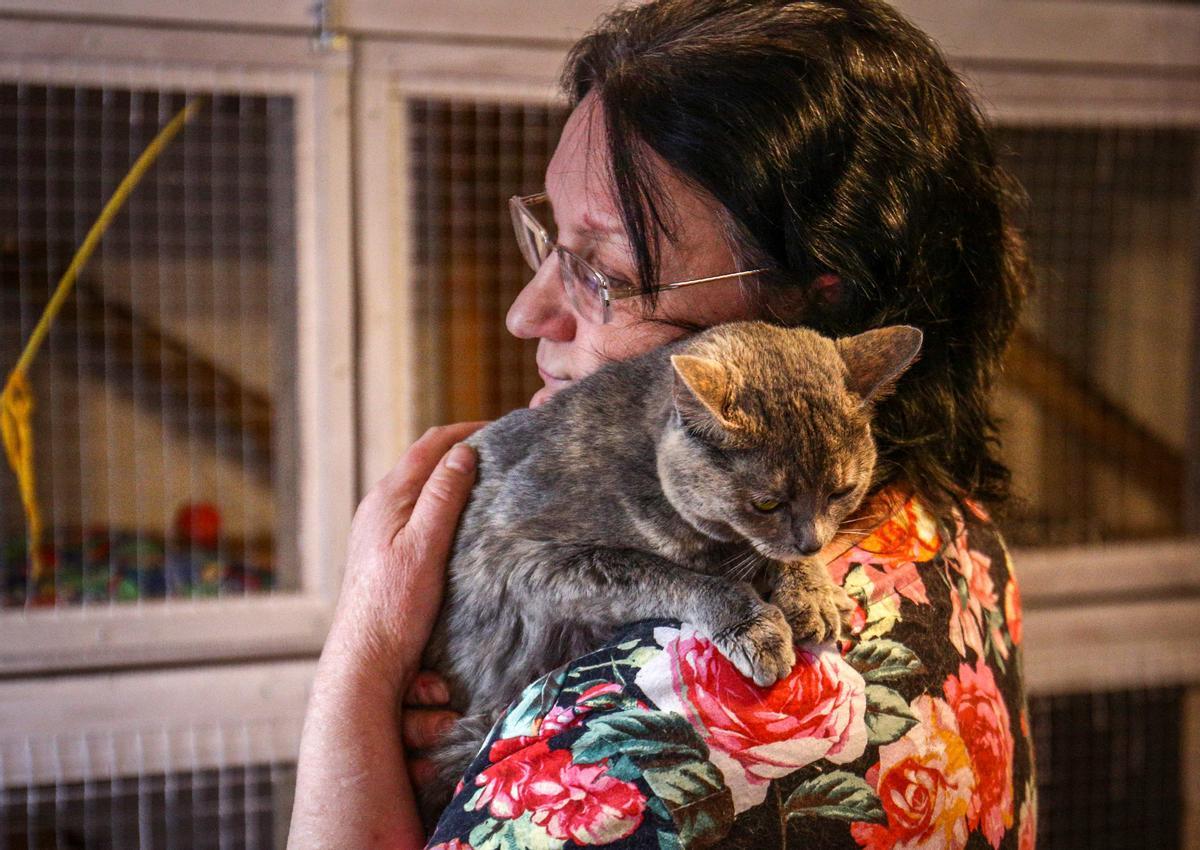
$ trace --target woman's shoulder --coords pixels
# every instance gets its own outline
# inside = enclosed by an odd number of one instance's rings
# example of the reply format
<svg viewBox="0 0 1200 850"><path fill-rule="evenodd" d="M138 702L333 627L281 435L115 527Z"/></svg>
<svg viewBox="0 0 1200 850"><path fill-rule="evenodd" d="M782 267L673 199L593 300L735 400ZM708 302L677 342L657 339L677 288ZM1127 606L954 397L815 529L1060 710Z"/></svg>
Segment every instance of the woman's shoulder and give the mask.
<svg viewBox="0 0 1200 850"><path fill-rule="evenodd" d="M605 646L530 685L493 730L440 822L434 841L453 847L551 847L605 844L624 847L916 846L962 847L975 832L990 846L1032 847L1034 815L1032 756L1020 669L1020 609L1002 540L982 510L940 522L919 499L905 498L866 536L829 563L831 573L857 603L850 634L842 642L802 648L791 674L768 689L743 679L701 632L676 620L633 623Z"/></svg>

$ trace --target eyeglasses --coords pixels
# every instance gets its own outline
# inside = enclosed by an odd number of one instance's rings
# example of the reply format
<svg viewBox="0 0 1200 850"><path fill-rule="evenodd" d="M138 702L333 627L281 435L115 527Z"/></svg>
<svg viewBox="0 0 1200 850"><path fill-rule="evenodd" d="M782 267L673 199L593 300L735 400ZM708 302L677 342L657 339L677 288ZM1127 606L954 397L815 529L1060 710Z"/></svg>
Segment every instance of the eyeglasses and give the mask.
<svg viewBox="0 0 1200 850"><path fill-rule="evenodd" d="M639 296L645 293L629 282L613 278L594 268L572 251L556 243L543 225L530 210L530 206L545 202L548 198L544 192L530 195L510 197L509 204L515 235L522 254L532 270L537 272L552 252L557 254L563 286L569 302L578 315L591 322L602 324L611 321L613 301ZM763 272L767 269L750 270L672 283L653 287L654 292L672 290L696 284L745 276Z"/></svg>

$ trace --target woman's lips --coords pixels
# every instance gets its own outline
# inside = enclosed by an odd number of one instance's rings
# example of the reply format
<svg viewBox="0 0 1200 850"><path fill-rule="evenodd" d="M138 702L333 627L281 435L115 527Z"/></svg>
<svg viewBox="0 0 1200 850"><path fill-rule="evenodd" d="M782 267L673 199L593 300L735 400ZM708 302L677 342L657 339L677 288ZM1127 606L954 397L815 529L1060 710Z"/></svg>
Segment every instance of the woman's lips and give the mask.
<svg viewBox="0 0 1200 850"><path fill-rule="evenodd" d="M538 372L545 385L534 394L529 403L529 407L536 407L548 400L554 394L572 383L571 379L557 377L547 372L539 366Z"/></svg>
<svg viewBox="0 0 1200 850"><path fill-rule="evenodd" d="M549 373L539 366L538 371L539 375L548 386L557 385L564 385L570 383L570 378L560 377Z"/></svg>

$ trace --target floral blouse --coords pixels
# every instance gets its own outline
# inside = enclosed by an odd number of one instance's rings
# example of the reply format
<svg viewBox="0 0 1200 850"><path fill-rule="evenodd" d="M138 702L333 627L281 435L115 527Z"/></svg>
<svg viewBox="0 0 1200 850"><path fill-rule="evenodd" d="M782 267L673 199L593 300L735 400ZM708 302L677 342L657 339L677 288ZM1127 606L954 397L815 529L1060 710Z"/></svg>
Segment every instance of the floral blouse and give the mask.
<svg viewBox="0 0 1200 850"><path fill-rule="evenodd" d="M1003 541L982 508L943 527L918 498L890 495L887 520L827 565L834 579L858 602L847 639L797 650L798 661L788 677L765 689L745 679L691 626L668 620L635 622L605 646L532 683L496 726L443 814L429 845L437 850L502 850L599 846L630 848L868 848L1033 848L1037 824L1033 756L1021 668L1020 598Z"/></svg>

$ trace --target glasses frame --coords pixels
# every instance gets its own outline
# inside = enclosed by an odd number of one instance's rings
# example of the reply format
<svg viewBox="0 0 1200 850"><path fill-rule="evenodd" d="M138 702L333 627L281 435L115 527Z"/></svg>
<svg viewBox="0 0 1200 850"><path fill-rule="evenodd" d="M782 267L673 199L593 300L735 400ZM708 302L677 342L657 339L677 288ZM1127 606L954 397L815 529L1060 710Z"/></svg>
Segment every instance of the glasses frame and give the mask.
<svg viewBox="0 0 1200 850"><path fill-rule="evenodd" d="M614 287L612 278L593 267L574 252L551 239L547 230L528 209L530 205L548 200L548 194L543 192L527 195L513 195L508 202L516 239L522 255L535 273L552 253L558 254L560 272L565 294L575 310L582 317L594 321L574 291L579 286L583 287L592 303L599 300L601 324L610 322L613 301L641 296L648 293L642 290L624 291L624 287ZM670 283L652 287L651 292L668 291L703 283L742 277L767 271L767 269L755 269ZM536 265L532 257L526 253L526 243L522 235L525 230L532 231L537 238L533 244L549 246ZM595 285L590 287L586 281L575 281L571 263L576 263L592 276Z"/></svg>

